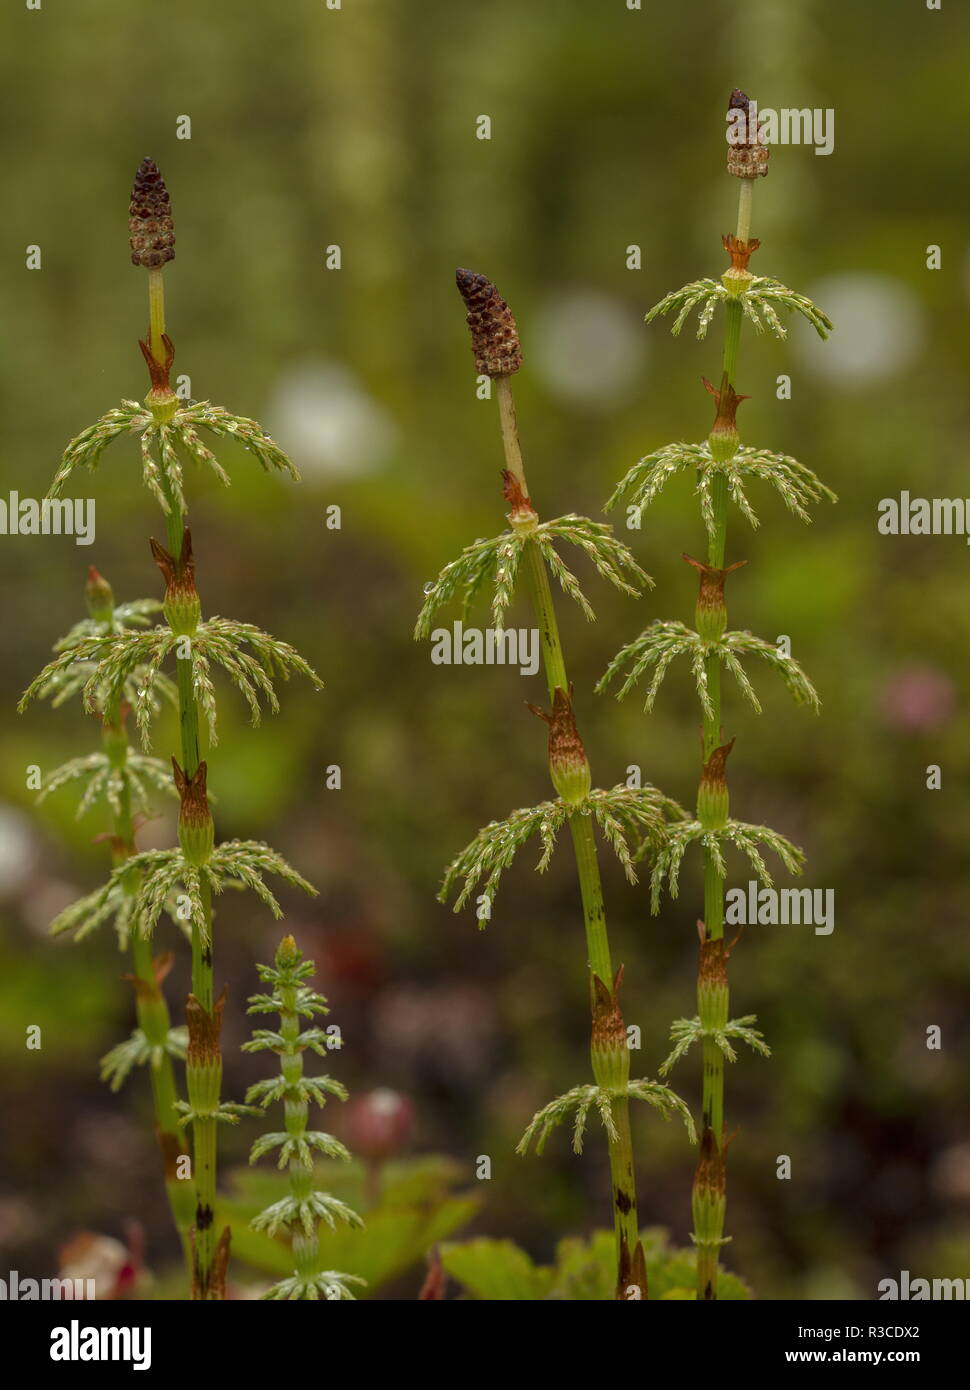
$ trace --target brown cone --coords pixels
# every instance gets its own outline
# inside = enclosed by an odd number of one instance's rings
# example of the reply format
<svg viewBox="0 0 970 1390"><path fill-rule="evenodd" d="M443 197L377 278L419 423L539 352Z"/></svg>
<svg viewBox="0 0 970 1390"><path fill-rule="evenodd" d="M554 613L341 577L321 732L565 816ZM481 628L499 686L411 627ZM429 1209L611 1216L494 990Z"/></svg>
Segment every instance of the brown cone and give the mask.
<svg viewBox="0 0 970 1390"><path fill-rule="evenodd" d="M135 176L129 209L129 240L132 263L148 268L156 268L175 258L175 240L169 193L154 161L146 157L141 163Z"/></svg>
<svg viewBox="0 0 970 1390"><path fill-rule="evenodd" d="M522 352L515 320L508 306L495 287L485 276L465 269L457 269L456 283L468 310L466 320L471 331L473 352L478 373L493 377L514 374L522 365Z"/></svg>

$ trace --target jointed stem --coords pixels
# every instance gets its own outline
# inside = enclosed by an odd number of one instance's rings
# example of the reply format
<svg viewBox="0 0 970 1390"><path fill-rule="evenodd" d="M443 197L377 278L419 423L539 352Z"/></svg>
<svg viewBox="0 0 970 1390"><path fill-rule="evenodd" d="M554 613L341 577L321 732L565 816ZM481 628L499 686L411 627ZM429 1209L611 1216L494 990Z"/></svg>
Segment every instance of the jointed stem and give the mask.
<svg viewBox="0 0 970 1390"><path fill-rule="evenodd" d="M194 1239L196 1267L192 1293L200 1301L223 1297L213 1278L217 1236L213 1215L216 1201L217 1123L213 1115L219 1104L221 1085L221 1055L201 1066L187 1066L188 1100L193 1113L193 1167L196 1197ZM182 767L188 779L196 773L200 762L199 713L192 678L192 661L186 657L176 661L176 671ZM205 932L193 918L192 933L192 993L206 1013L212 1015L214 1005L211 890L204 879L201 890L205 921ZM169 552L176 557L181 554L186 516L165 480L163 486L169 507L166 517ZM156 322L164 328L164 304L160 272L149 271L153 345ZM214 1036L218 1047L218 1028Z"/></svg>
<svg viewBox="0 0 970 1390"><path fill-rule="evenodd" d="M724 1054L714 1041L705 1038L703 1045L702 1124L708 1130L723 1163L725 1145L724 1122ZM713 1238L700 1239L696 1230L698 1298L710 1300L717 1297L718 1261L724 1221L725 1203L723 1197L717 1205ZM724 935L724 878L711 851L705 850L704 875L704 921L706 940L721 941ZM714 477L711 491L714 517L713 531L709 541L708 564L721 570L725 564L728 497L726 475L720 470ZM721 742L721 668L719 658L707 657L706 670L711 713L705 716L703 734L705 762ZM722 365L722 387L735 387L741 326L743 315L740 301L727 299L725 337ZM753 179L740 179L737 240L748 242L750 235ZM706 1015L710 1005L698 983L698 1011L702 1025L709 1023Z"/></svg>
<svg viewBox="0 0 970 1390"><path fill-rule="evenodd" d="M591 817L576 811L569 819L583 908L590 985L594 974L610 989L614 978L596 844ZM608 1139L618 1271L629 1284L629 1263L639 1239L633 1151L628 1098L619 1095L612 1102L616 1139ZM535 542L526 545L524 571L539 628L545 674L551 701L557 690L570 691L547 566ZM524 497L529 497L516 424L511 382L509 376L497 376L495 382L507 469L514 477Z"/></svg>
<svg viewBox="0 0 970 1390"><path fill-rule="evenodd" d="M148 1044L154 1051L148 1063L152 1089L157 1141L163 1160L166 1191L189 1274L191 1270L190 1233L193 1209L191 1186L177 1177L176 1168L181 1146L175 1120L175 1107L178 1096L172 1059L166 1049L171 1023L168 1005L155 975L150 942L136 927L131 934L133 973L136 978L135 1003L137 1020ZM120 809L114 816L114 863L119 865L134 852L134 828L128 782L123 780L120 797ZM128 755L118 700L109 709L104 712L103 741L109 757L120 760Z"/></svg>

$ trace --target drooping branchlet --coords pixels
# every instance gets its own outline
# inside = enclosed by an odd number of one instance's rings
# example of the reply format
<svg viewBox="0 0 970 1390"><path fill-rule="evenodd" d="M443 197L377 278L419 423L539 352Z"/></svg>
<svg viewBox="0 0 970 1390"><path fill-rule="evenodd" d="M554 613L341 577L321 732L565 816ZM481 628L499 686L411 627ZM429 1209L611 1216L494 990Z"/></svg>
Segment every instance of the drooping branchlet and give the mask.
<svg viewBox="0 0 970 1390"><path fill-rule="evenodd" d="M456 282L467 308L466 321L470 329L477 373L494 377L511 375L520 369L523 359L516 322L508 305L491 282L485 276L466 269L457 269Z"/></svg>
<svg viewBox="0 0 970 1390"><path fill-rule="evenodd" d="M154 160L146 156L142 161L135 176L129 208L128 227L132 263L149 269L160 267L175 257L175 240L170 198L167 188Z"/></svg>

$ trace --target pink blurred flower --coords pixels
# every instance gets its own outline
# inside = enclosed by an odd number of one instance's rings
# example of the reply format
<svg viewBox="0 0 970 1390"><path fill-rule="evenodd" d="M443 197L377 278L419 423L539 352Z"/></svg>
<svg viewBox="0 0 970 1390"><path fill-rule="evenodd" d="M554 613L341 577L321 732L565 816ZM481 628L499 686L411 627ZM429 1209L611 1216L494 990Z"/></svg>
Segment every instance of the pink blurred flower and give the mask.
<svg viewBox="0 0 970 1390"><path fill-rule="evenodd" d="M914 665L898 669L890 675L882 690L880 702L883 719L891 726L906 733L923 733L935 731L945 725L954 714L957 703L956 691L950 679L936 668L925 665Z"/></svg>
<svg viewBox="0 0 970 1390"><path fill-rule="evenodd" d="M353 1100L348 1107L347 1120L348 1143L352 1153L369 1163L380 1163L401 1151L410 1139L414 1117L414 1108L409 1098L389 1088L378 1088Z"/></svg>
<svg viewBox="0 0 970 1390"><path fill-rule="evenodd" d="M137 1222L129 1222L127 1228L127 1244L105 1235L87 1231L80 1232L59 1250L59 1274L62 1279L94 1280L97 1300L123 1299L133 1292L141 1281L144 1271L144 1241L142 1229Z"/></svg>

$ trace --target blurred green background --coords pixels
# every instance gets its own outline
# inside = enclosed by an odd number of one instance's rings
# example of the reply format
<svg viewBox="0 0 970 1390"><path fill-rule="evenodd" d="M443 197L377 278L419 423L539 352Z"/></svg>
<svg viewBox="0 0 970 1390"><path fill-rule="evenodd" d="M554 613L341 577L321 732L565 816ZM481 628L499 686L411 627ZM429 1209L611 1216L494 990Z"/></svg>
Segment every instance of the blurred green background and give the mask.
<svg viewBox="0 0 970 1390"><path fill-rule="evenodd" d="M713 415L698 378L719 372L720 323L703 344L641 319L664 292L725 266L719 235L734 228L736 185L724 174L723 109L735 84L767 106L834 108L835 153L779 146L755 194L756 269L815 297L837 325L824 348L795 326L786 343L743 337L743 439L796 455L840 493L808 529L761 490L757 533L733 512L727 557L751 562L730 584L731 622L772 640L784 632L823 696L821 719L790 707L782 687L763 678L760 720L726 687L734 813L781 829L808 852L807 885L836 889L837 925L829 938L802 927L751 928L732 959L733 1014L756 1012L774 1057L745 1056L727 1074L731 1148L727 1262L764 1298L871 1297L887 1275L970 1275L970 1134L967 911L967 558L962 537L882 538L874 525L882 496L966 496L969 252L967 225L970 15L893 0L653 4L440 0L291 0L276 7L47 0L38 12L10 3L0 19L0 152L6 193L0 258L2 495L43 496L66 440L121 398L144 395L145 276L128 264L126 210L133 170L146 152L158 161L173 196L178 258L166 273L170 332L193 395L260 418L304 472L298 488L231 454L232 490L190 478L198 580L206 610L257 623L297 646L325 677L325 693L286 686L281 714L253 732L237 694L225 689L211 771L220 834L269 839L321 888L313 905L288 896L289 924L319 971L347 1044L333 1068L355 1093L392 1086L414 1102L413 1152L450 1154L484 1201L470 1231L514 1238L544 1261L559 1237L609 1223L604 1149L595 1131L581 1160L562 1135L539 1162L512 1153L533 1109L588 1076L584 949L573 867L565 844L542 879L528 850L507 877L488 931L434 902L441 869L483 822L548 795L544 732L524 708L544 687L504 668L437 667L410 635L425 583L469 541L503 527L495 404L479 401L453 268L467 265L493 277L517 314L527 361L515 385L530 487L542 515L600 511L615 482L639 456L672 439L702 439ZM76 491L97 498L97 542L1 536L4 709L0 774L1 1265L43 1275L79 1228L118 1236L137 1217L156 1271L173 1258L142 1077L114 1097L97 1082L97 1058L132 1026L126 964L110 938L51 943L49 918L104 873L97 814L76 823L70 792L34 809L24 773L94 748L98 728L75 708L13 713L17 696L82 609L86 565L96 562L122 599L160 592L146 541L161 523L126 441ZM689 481L680 480L627 538L657 586L639 602L614 594L579 565L599 621L560 605L579 716L597 782L612 786L630 765L688 805L696 788L698 711L684 671L673 670L652 717L591 690L612 654L656 616L691 620L696 582L679 557L704 545ZM604 855L614 957L626 963L625 1015L643 1029L638 1074L655 1075L671 1019L694 1012L698 862L658 919ZM225 1095L265 1072L235 1050L248 1029L242 1006L281 933L255 901L235 897L219 911L216 976L228 981ZM643 1112L635 1116L642 1217L686 1244L693 1157L680 1131ZM255 1130L245 1125L223 1143L229 1162L243 1161ZM700 1071L692 1055L673 1082L696 1105ZM172 842L167 810L142 831L143 846ZM177 1002L188 985L183 951L168 993ZM473 1182L477 1155L492 1156L492 1181ZM942 791L925 790L927 765L943 767ZM775 1180L777 1155L791 1155L793 1180ZM43 1028L41 1052L23 1047L30 1023ZM927 245L942 246L942 269L926 270ZM776 399L778 374L791 375L792 400ZM475 139L479 115L491 116L492 140ZM629 245L642 246L642 270L626 269ZM42 269L24 268L30 245L42 247ZM329 765L342 767L342 789L325 788Z"/></svg>

